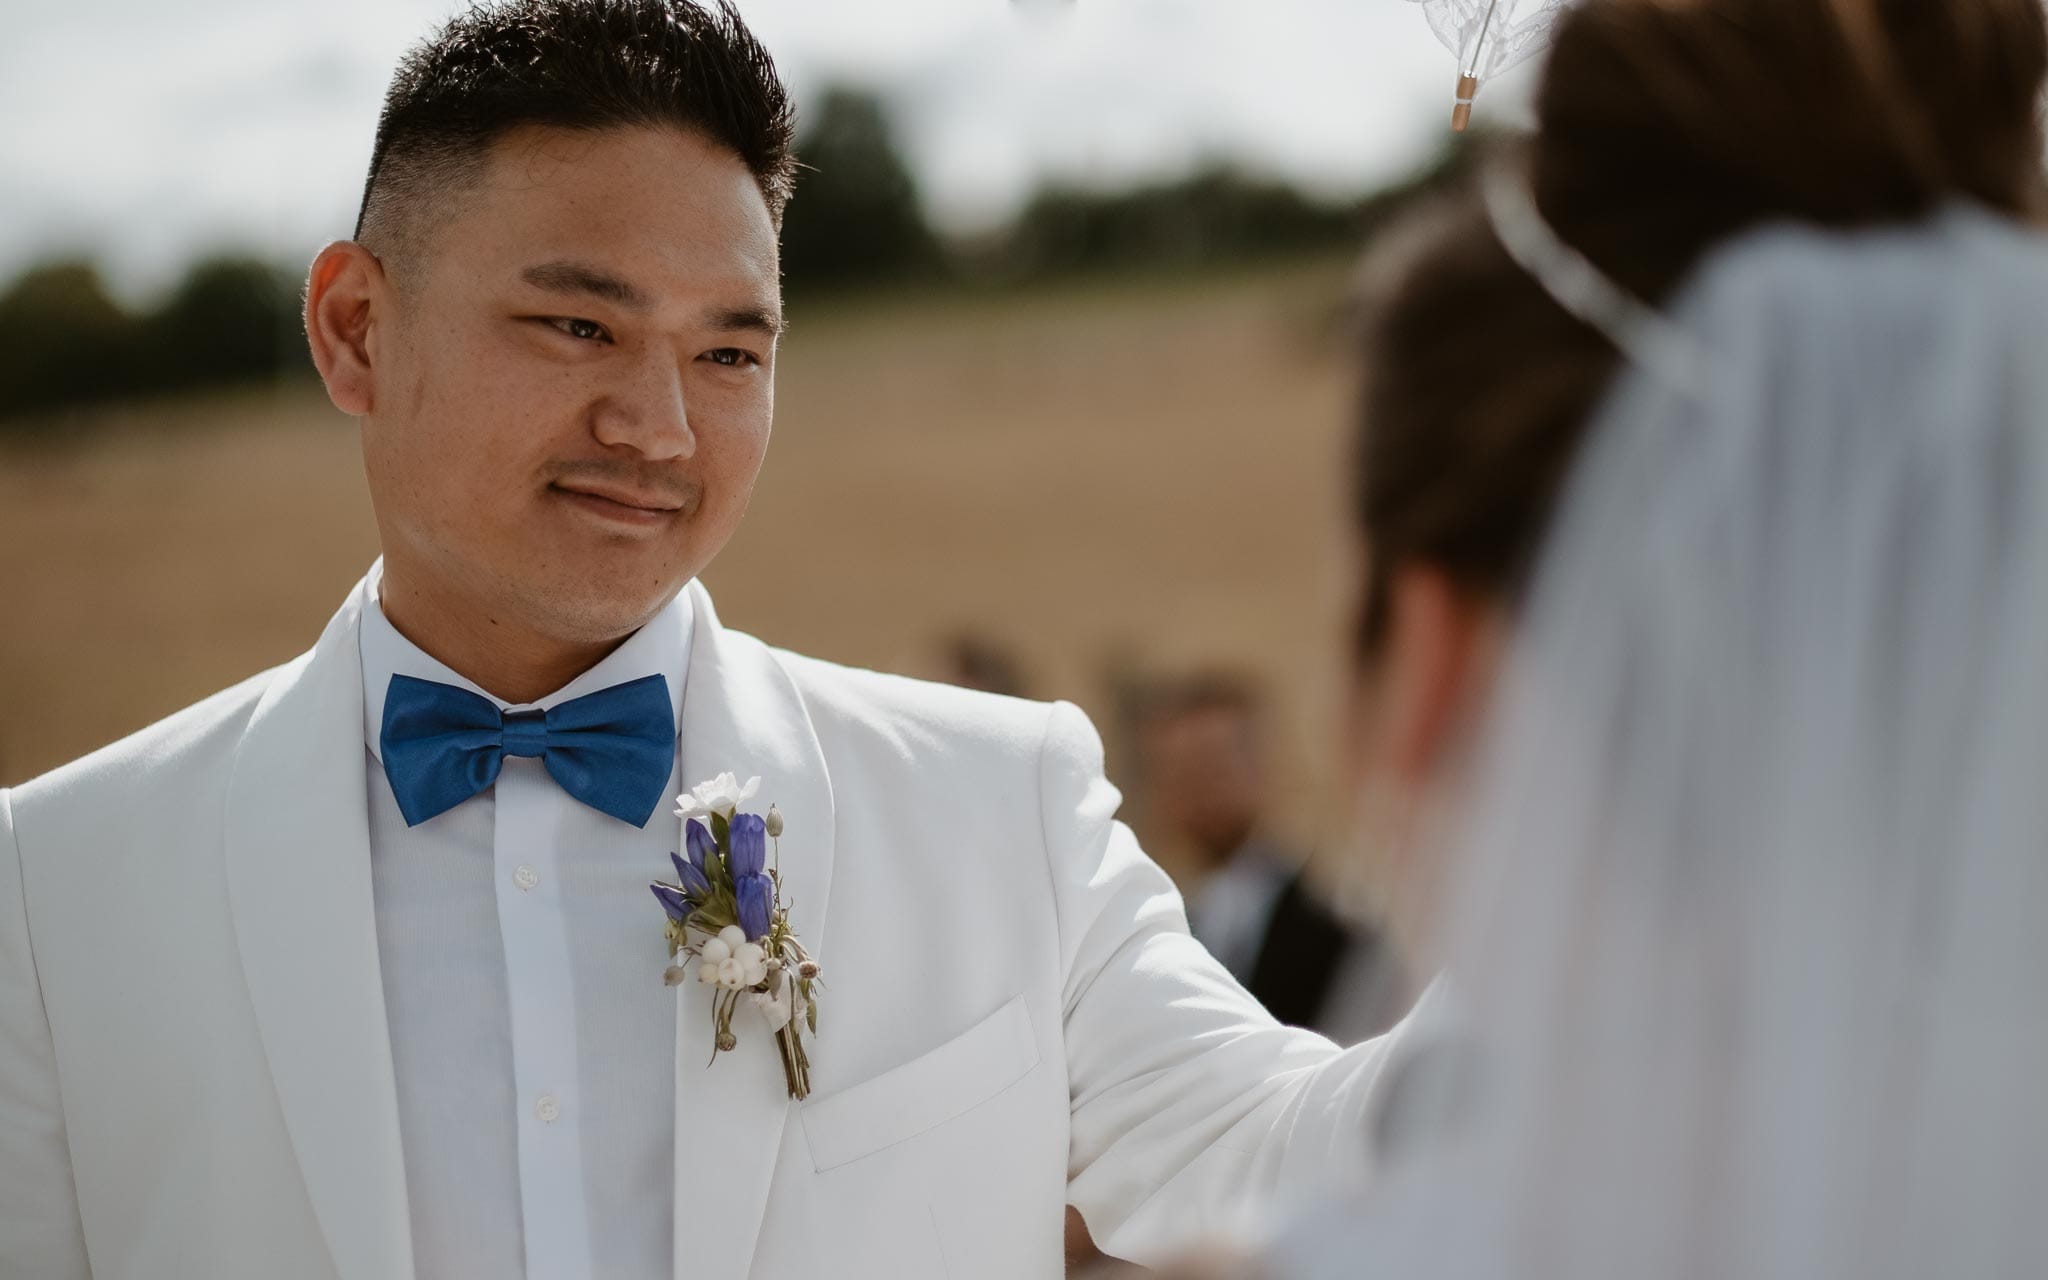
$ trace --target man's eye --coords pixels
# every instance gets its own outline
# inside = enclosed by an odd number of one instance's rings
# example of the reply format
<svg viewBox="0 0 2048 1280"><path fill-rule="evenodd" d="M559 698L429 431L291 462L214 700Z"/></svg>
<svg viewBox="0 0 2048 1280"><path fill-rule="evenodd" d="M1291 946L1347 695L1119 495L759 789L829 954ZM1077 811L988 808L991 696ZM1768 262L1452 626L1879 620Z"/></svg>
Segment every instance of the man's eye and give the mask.
<svg viewBox="0 0 2048 1280"><path fill-rule="evenodd" d="M745 367L760 363L751 353L737 348L721 348L707 352L703 358L717 364L729 367Z"/></svg>
<svg viewBox="0 0 2048 1280"><path fill-rule="evenodd" d="M606 339L608 335L602 325L588 320L572 318L549 318L547 323L573 338L586 341L596 341Z"/></svg>

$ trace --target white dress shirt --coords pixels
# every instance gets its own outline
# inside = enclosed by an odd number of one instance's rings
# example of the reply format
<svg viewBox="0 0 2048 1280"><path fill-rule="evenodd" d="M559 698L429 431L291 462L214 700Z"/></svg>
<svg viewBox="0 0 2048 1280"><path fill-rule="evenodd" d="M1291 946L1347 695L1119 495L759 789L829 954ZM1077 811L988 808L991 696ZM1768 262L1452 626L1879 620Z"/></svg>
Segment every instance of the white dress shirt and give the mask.
<svg viewBox="0 0 2048 1280"><path fill-rule="evenodd" d="M667 1275L672 1265L675 998L660 977L667 961L662 912L647 885L673 876L668 859L679 829L665 800L641 829L579 803L560 788L538 758L506 757L496 785L414 828L406 826L378 757L384 700L394 673L486 693L399 635L377 604L382 562L365 579L361 632L370 852L377 932L395 1075L416 1274L436 1280L600 1280ZM558 691L522 709L542 708L651 674L665 676L678 725L693 625L687 592L602 661ZM682 790L672 766L667 797Z"/></svg>

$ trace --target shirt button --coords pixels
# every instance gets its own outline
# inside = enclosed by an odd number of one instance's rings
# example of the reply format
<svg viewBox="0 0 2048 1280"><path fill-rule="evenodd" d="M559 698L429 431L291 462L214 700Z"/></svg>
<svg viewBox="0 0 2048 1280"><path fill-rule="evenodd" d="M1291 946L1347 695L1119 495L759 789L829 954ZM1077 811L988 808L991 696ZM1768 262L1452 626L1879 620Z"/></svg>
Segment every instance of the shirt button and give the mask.
<svg viewBox="0 0 2048 1280"><path fill-rule="evenodd" d="M544 1123L552 1123L559 1118L561 1109L557 1100L552 1094L543 1094L537 1100L534 1108L536 1117Z"/></svg>
<svg viewBox="0 0 2048 1280"><path fill-rule="evenodd" d="M522 890L531 890L537 885L539 877L536 871L530 866L522 865L515 870L513 877L515 884Z"/></svg>

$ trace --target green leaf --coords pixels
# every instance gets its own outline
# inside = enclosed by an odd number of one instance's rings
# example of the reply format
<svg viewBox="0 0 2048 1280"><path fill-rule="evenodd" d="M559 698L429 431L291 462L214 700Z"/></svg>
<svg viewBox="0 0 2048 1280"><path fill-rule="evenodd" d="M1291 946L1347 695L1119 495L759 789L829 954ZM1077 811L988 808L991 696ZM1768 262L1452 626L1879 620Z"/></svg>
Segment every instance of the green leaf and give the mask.
<svg viewBox="0 0 2048 1280"><path fill-rule="evenodd" d="M709 817L710 827L717 845L722 853L729 853L730 847L730 832L728 820L721 814L714 812Z"/></svg>

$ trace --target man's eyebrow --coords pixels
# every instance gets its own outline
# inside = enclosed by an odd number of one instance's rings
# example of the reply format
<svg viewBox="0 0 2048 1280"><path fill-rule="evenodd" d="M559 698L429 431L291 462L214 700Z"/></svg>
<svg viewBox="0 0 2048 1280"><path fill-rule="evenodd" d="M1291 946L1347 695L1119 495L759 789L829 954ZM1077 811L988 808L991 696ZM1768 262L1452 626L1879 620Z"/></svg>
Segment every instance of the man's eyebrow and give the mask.
<svg viewBox="0 0 2048 1280"><path fill-rule="evenodd" d="M632 284L603 270L579 262L558 260L527 267L521 274L523 280L534 287L554 293L590 295L634 311L652 310L652 300Z"/></svg>
<svg viewBox="0 0 2048 1280"><path fill-rule="evenodd" d="M727 307L714 310L709 317L712 327L719 330L750 330L760 332L771 338L778 338L785 332L786 324L778 308L762 305Z"/></svg>
<svg viewBox="0 0 2048 1280"><path fill-rule="evenodd" d="M652 311L654 303L648 295L622 278L587 264L566 260L557 260L528 267L522 271L521 278L530 285L556 294L593 296L637 312ZM786 328L779 307L770 304L753 304L716 308L707 317L714 328L726 331L757 331L771 338L779 338Z"/></svg>

